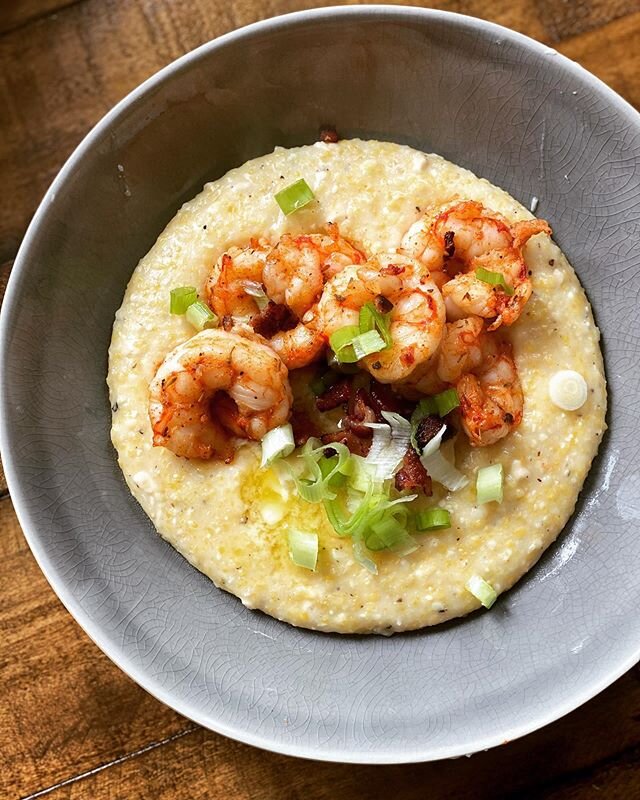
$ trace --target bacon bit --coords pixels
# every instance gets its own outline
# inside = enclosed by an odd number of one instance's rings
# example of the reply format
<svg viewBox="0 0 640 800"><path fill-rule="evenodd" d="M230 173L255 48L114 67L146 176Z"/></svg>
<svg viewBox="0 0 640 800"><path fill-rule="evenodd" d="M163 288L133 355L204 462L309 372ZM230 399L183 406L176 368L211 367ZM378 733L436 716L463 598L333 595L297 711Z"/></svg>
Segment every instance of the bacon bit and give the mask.
<svg viewBox="0 0 640 800"><path fill-rule="evenodd" d="M375 307L378 312L383 314L391 312L394 307L393 303L387 298L382 295L377 295L373 302Z"/></svg>
<svg viewBox="0 0 640 800"><path fill-rule="evenodd" d="M233 317L230 315L226 315L222 317L221 323L223 328L227 332L231 331L233 327L234 323Z"/></svg>
<svg viewBox="0 0 640 800"><path fill-rule="evenodd" d="M385 421L381 414L382 411L388 411L400 414L408 418L416 405L394 393L389 385L380 383L372 379L369 390L370 404L376 413L376 418L379 423Z"/></svg>
<svg viewBox="0 0 640 800"><path fill-rule="evenodd" d="M415 434L415 439L421 453L424 448L436 435L441 429L443 425L443 421L439 417L430 415L422 418L417 426Z"/></svg>
<svg viewBox="0 0 640 800"><path fill-rule="evenodd" d="M304 411L293 410L290 421L292 427L296 448L304 445L308 439L313 437L320 438L320 432L312 420Z"/></svg>
<svg viewBox="0 0 640 800"><path fill-rule="evenodd" d="M432 496L432 481L412 446L409 446L403 460L402 466L395 476L395 488L399 491L407 490L412 492L421 491L427 496Z"/></svg>
<svg viewBox="0 0 640 800"><path fill-rule="evenodd" d="M279 331L288 330L292 328L297 324L297 320L291 311L286 305L274 303L270 300L266 307L252 318L250 323L254 331L265 338L270 339Z"/></svg>
<svg viewBox="0 0 640 800"><path fill-rule="evenodd" d="M329 444L332 442L338 442L346 445L351 453L365 457L368 455L371 444L371 437L367 438L363 438L357 435L352 430L343 430L332 433L324 434L321 438L322 444ZM367 429L371 435L370 429Z"/></svg>
<svg viewBox="0 0 640 800"><path fill-rule="evenodd" d="M337 143L339 139L336 129L332 126L329 126L321 128L320 133L320 141L326 143Z"/></svg>
<svg viewBox="0 0 640 800"><path fill-rule="evenodd" d="M455 232L453 231L446 231L444 234L444 252L445 258L450 259L454 257L455 251L455 246L454 242Z"/></svg>
<svg viewBox="0 0 640 800"><path fill-rule="evenodd" d="M327 411L332 410L343 404L347 404L351 396L352 389L351 380L346 378L329 387L325 392L316 398L316 405L319 411Z"/></svg>

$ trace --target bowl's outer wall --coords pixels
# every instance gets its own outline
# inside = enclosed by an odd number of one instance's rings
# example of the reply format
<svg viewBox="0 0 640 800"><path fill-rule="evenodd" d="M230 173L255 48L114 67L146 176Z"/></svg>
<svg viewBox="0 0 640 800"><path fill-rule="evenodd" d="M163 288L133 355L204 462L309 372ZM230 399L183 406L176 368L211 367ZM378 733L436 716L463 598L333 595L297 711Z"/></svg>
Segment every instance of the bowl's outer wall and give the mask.
<svg viewBox="0 0 640 800"><path fill-rule="evenodd" d="M4 454L19 514L36 555L61 597L99 644L149 690L189 716L224 733L285 752L338 760L409 761L469 752L518 735L562 714L604 686L636 657L640 635L640 549L636 527L640 518L637 409L639 344L636 308L640 286L640 127L633 111L598 82L557 54L505 30L459 16L398 9L343 9L340 13L303 15L256 27L199 50L121 107L70 162L27 237L4 309ZM389 638L325 635L297 629L245 608L195 570L159 537L123 482L109 438L110 416L105 380L111 326L132 269L180 205L210 179L275 146L311 143L326 123L335 124L342 135L389 139L439 153L503 187L527 205L534 195L590 295L604 339L611 398L611 428L571 524L539 565L489 612L432 630Z"/></svg>

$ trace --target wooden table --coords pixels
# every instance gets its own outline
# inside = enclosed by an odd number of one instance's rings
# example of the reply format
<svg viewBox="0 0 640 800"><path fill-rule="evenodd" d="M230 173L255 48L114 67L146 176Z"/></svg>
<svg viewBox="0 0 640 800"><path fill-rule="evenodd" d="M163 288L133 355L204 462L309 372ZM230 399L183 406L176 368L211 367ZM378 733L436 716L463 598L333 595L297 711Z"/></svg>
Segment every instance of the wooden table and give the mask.
<svg viewBox="0 0 640 800"><path fill-rule="evenodd" d="M37 567L21 533L0 472L0 668L0 797L94 798L192 800L200 798L290 798L350 800L357 797L438 798L640 798L640 668L635 668L587 705L540 732L469 759L414 766L370 767L314 763L267 753L208 732L166 708L125 677L88 639L56 598ZM23 234L42 194L75 145L108 109L150 74L192 48L238 26L280 13L327 4L324 0L29 0L0 0L0 172L4 192L0 222L0 292L4 285ZM640 0L445 0L433 6L492 19L552 45L596 74L633 104L640 108Z"/></svg>

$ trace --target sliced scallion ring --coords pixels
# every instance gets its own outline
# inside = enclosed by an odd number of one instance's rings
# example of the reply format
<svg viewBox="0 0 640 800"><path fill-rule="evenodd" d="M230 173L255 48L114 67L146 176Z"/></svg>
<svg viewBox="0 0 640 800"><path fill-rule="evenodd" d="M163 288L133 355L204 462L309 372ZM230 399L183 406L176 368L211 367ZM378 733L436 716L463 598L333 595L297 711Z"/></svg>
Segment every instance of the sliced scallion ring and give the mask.
<svg viewBox="0 0 640 800"><path fill-rule="evenodd" d="M503 274L499 272L488 270L484 268L476 268L475 273L477 278L482 281L493 286L499 286L506 295L510 296L514 294L514 290L512 286L508 284Z"/></svg>
<svg viewBox="0 0 640 800"><path fill-rule="evenodd" d="M572 370L560 370L553 375L549 382L549 394L550 398L554 404L563 410L568 411L575 411L582 407L586 401L588 396L588 386L583 376L579 373Z"/></svg>
<svg viewBox="0 0 640 800"><path fill-rule="evenodd" d="M478 470L476 483L477 503L482 504L493 501L501 503L503 498L503 467L501 463L497 463L490 466L481 468Z"/></svg>
<svg viewBox="0 0 640 800"><path fill-rule="evenodd" d="M337 373L333 370L329 370L322 375L315 378L310 382L309 386L314 395L319 396L323 394L334 384L338 381L339 377Z"/></svg>
<svg viewBox="0 0 640 800"><path fill-rule="evenodd" d="M274 198L285 215L287 216L302 208L307 205L315 199L313 192L304 179L300 179L275 194Z"/></svg>
<svg viewBox="0 0 640 800"><path fill-rule="evenodd" d="M355 356L358 360L374 353L377 353L386 348L385 342L377 330L371 330L360 334L353 339L351 343Z"/></svg>
<svg viewBox="0 0 640 800"><path fill-rule="evenodd" d="M358 326L346 326L340 328L330 335L329 342L331 348L334 352L336 360L340 363L354 363L359 360L354 351L353 344L353 340L360 335L360 330Z"/></svg>
<svg viewBox="0 0 640 800"><path fill-rule="evenodd" d="M285 457L295 450L295 444L292 427L290 423L286 423L267 432L261 441L262 449L262 454L261 467L269 466L275 459Z"/></svg>
<svg viewBox="0 0 640 800"><path fill-rule="evenodd" d="M460 402L458 394L455 388L450 388L435 396L434 399L440 418L445 416L460 405Z"/></svg>
<svg viewBox="0 0 640 800"><path fill-rule="evenodd" d="M480 576L474 575L465 583L465 588L487 609L491 608L497 598L497 594L494 588L485 580Z"/></svg>
<svg viewBox="0 0 640 800"><path fill-rule="evenodd" d="M436 530L445 529L451 527L450 514L448 510L439 507L435 507L417 513L415 517L415 526L417 531Z"/></svg>
<svg viewBox="0 0 640 800"><path fill-rule="evenodd" d="M214 328L218 326L219 322L218 317L209 308L206 304L201 301L197 300L190 305L186 310L185 314L186 318L191 325L199 331L209 328Z"/></svg>
<svg viewBox="0 0 640 800"><path fill-rule="evenodd" d="M170 293L170 313L176 315L181 315L185 313L190 305L197 301L197 291L195 287L189 286L173 288Z"/></svg>
<svg viewBox="0 0 640 800"><path fill-rule="evenodd" d="M292 530L288 534L288 542L290 558L296 565L310 570L315 571L317 565L318 551L318 534L307 532Z"/></svg>
<svg viewBox="0 0 640 800"><path fill-rule="evenodd" d="M390 314L382 314L376 308L373 302L369 301L365 305L361 307L359 314L359 326L361 334L376 330L380 335L384 341L384 349L391 347L392 343L390 328Z"/></svg>

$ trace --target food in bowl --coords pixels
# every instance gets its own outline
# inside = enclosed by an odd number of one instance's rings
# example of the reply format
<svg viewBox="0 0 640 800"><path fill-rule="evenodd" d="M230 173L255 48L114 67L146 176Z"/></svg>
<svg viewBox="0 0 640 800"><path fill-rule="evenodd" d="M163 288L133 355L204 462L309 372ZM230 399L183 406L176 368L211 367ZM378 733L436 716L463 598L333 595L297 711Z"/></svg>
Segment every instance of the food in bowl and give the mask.
<svg viewBox="0 0 640 800"><path fill-rule="evenodd" d="M298 626L345 633L389 633L433 625L490 605L537 561L569 519L605 427L606 389L598 335L587 298L571 266L550 237L551 231L504 191L443 158L389 142L331 140L274 152L227 173L184 205L134 271L113 328L108 379L113 412L112 438L127 484L160 533L196 567L247 605Z"/></svg>

